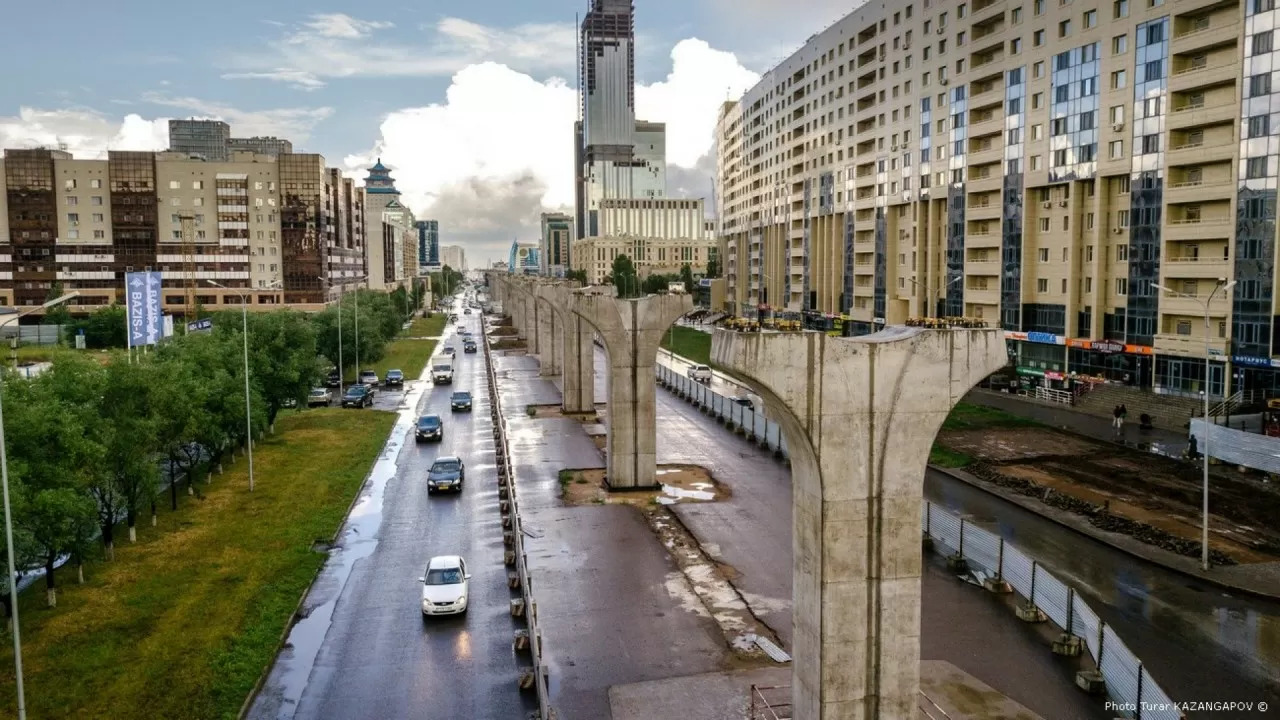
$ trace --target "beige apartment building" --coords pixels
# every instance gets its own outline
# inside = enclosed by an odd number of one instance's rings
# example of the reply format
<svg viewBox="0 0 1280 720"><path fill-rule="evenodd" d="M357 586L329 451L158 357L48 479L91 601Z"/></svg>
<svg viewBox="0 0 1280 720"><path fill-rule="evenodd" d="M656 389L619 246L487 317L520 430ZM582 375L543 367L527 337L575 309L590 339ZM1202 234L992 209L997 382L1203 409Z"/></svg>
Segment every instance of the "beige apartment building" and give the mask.
<svg viewBox="0 0 1280 720"><path fill-rule="evenodd" d="M105 160L76 159L66 152L46 149L6 149L0 169L5 182L0 197L0 295L7 304L40 305L56 285L81 293L68 307L79 314L123 299L125 272L161 271L164 312L180 315L186 307L183 220L188 217L193 235L191 257L196 299L205 306L238 305L243 291L253 306L281 305L316 306L329 300L340 278L362 276L365 259L363 190L325 165L320 155L284 153L275 156L232 151L227 161L211 161L181 152L110 152ZM213 287L210 280L231 289Z"/></svg>
<svg viewBox="0 0 1280 720"><path fill-rule="evenodd" d="M607 199L599 201L598 220L600 235L576 240L571 246L572 270L585 270L589 284L600 284L611 271L613 260L619 255L629 255L641 278L653 274L677 274L686 263L700 277L717 251L714 225L705 219L703 199L647 198L642 199Z"/></svg>
<svg viewBox="0 0 1280 720"><path fill-rule="evenodd" d="M728 308L741 314L793 312L811 326L855 335L920 316L967 316L1005 328L1018 371L1057 385L1073 375L1097 376L1172 393L1197 394L1203 389L1206 305L1209 318L1210 394L1276 387L1276 189L1280 162L1273 91L1280 92L1275 0L917 0L864 5L813 37L740 99L723 106L717 129L720 236Z"/></svg>

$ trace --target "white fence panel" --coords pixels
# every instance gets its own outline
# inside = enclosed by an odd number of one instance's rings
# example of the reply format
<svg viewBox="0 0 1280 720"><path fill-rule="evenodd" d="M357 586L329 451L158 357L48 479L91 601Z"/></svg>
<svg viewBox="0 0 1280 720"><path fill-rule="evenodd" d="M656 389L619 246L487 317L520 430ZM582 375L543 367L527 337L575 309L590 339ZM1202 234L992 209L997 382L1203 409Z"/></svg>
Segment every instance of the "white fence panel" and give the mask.
<svg viewBox="0 0 1280 720"><path fill-rule="evenodd" d="M993 573L999 572L1001 538L987 530L967 522L964 529L964 555L966 559Z"/></svg>
<svg viewBox="0 0 1280 720"><path fill-rule="evenodd" d="M1036 603L1054 623L1063 628L1068 627L1069 618L1068 607L1070 591L1067 586L1051 574L1042 570L1038 570L1036 576Z"/></svg>
<svg viewBox="0 0 1280 720"><path fill-rule="evenodd" d="M1140 662L1109 627L1104 627L1101 652L1100 669L1105 679L1108 692L1115 701L1122 703L1137 703L1139 699L1139 684Z"/></svg>
<svg viewBox="0 0 1280 720"><path fill-rule="evenodd" d="M1033 562L1031 558L1015 547L1006 542L1003 552L1003 565L1002 576L1016 592L1025 597L1030 599L1032 592Z"/></svg>

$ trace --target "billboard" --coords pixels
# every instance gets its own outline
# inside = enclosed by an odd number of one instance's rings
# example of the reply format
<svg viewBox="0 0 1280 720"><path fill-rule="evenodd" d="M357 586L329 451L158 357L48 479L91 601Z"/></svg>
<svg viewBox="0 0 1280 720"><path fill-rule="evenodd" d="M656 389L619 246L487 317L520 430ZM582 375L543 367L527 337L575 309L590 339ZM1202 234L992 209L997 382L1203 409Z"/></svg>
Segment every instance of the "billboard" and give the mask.
<svg viewBox="0 0 1280 720"><path fill-rule="evenodd" d="M160 299L162 284L161 273L157 271L126 273L126 305L128 332L128 347L137 347L156 344L163 336L163 322Z"/></svg>

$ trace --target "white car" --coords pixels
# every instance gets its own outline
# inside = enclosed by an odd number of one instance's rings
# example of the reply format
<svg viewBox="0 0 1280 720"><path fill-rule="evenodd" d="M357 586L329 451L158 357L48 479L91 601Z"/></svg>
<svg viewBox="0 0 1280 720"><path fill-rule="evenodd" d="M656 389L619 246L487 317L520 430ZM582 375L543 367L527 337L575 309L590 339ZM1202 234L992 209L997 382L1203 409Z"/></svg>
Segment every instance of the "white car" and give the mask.
<svg viewBox="0 0 1280 720"><path fill-rule="evenodd" d="M687 371L688 377L696 382L708 384L712 381L712 370L708 365L696 364L689 367Z"/></svg>
<svg viewBox="0 0 1280 720"><path fill-rule="evenodd" d="M424 618L429 616L463 614L467 611L469 580L471 576L467 571L465 562L459 555L433 557L429 562L425 574L420 580L423 585L421 600L421 608Z"/></svg>

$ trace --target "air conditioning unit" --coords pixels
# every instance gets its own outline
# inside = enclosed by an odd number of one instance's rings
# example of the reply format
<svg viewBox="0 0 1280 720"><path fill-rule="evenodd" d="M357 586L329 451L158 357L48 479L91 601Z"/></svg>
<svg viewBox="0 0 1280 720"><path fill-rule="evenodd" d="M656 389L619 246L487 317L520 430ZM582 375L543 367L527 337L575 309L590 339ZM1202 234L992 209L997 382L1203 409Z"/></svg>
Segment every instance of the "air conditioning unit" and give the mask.
<svg viewBox="0 0 1280 720"><path fill-rule="evenodd" d="M908 41L907 41L902 44L902 50L906 50L910 49L911 45L912 44Z"/></svg>
<svg viewBox="0 0 1280 720"><path fill-rule="evenodd" d="M1068 201L1064 200L1060 201L1059 202L1059 206L1064 208L1068 206Z"/></svg>
<svg viewBox="0 0 1280 720"><path fill-rule="evenodd" d="M1118 132L1124 129L1124 123L1116 123L1112 125L1112 130Z"/></svg>
<svg viewBox="0 0 1280 720"><path fill-rule="evenodd" d="M944 27L939 27L936 31L938 35L942 35L945 34L946 28Z"/></svg>
<svg viewBox="0 0 1280 720"><path fill-rule="evenodd" d="M949 80L944 78L940 80L940 84L943 86L947 86L949 84Z"/></svg>
<svg viewBox="0 0 1280 720"><path fill-rule="evenodd" d="M883 61L887 58L886 52L882 51L879 54L879 60Z"/></svg>
<svg viewBox="0 0 1280 720"><path fill-rule="evenodd" d="M895 152L897 151L899 146L895 144L893 145L891 145L891 151Z"/></svg>
<svg viewBox="0 0 1280 720"><path fill-rule="evenodd" d="M1051 208L1052 207L1052 203L1048 201L1046 201L1042 203L1042 208L1047 209Z"/></svg>
<svg viewBox="0 0 1280 720"><path fill-rule="evenodd" d="M1116 234L1122 234L1124 228L1116 227L1114 228L1113 229L1113 233Z"/></svg>

